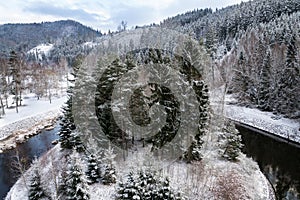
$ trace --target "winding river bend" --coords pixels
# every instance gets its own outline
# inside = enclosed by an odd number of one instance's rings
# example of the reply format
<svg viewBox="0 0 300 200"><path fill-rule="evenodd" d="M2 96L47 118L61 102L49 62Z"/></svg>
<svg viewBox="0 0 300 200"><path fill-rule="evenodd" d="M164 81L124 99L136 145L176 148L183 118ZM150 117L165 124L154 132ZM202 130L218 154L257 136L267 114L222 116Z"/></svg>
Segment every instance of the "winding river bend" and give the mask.
<svg viewBox="0 0 300 200"><path fill-rule="evenodd" d="M300 149L285 143L277 141L272 138L265 136L241 126L237 126L242 136L243 141L245 145L242 151L247 155L257 161L261 169L276 191L278 199L286 199L295 200L300 199ZM18 145L16 149L7 151L4 153L0 154L0 199L4 198L9 190L17 180L16 173L12 166L15 160L16 150L19 152L20 157L25 158L26 163L30 163L35 156L38 157L48 150L53 147L52 141L58 138L57 132L61 129L58 122L56 126L53 130L47 131L45 130L41 133L31 138L25 143Z"/></svg>
<svg viewBox="0 0 300 200"><path fill-rule="evenodd" d="M26 142L22 144L17 145L16 149L6 151L0 154L0 199L2 200L6 195L9 190L14 184L18 178L16 169L13 167L15 162L16 153L18 150L19 156L22 160L24 165L28 167L33 159L36 157L40 157L45 152L53 147L52 141L58 138L57 132L60 130L59 122L58 122L53 130L44 130L39 134L31 138Z"/></svg>
<svg viewBox="0 0 300 200"><path fill-rule="evenodd" d="M280 199L299 200L300 198L300 149L294 146L284 142L281 142L267 136L263 135L241 126L236 126L240 132L242 136L243 142L245 145L243 151L246 155L253 158L259 165L261 170L265 175L274 188L276 193L277 199L282 200Z"/></svg>

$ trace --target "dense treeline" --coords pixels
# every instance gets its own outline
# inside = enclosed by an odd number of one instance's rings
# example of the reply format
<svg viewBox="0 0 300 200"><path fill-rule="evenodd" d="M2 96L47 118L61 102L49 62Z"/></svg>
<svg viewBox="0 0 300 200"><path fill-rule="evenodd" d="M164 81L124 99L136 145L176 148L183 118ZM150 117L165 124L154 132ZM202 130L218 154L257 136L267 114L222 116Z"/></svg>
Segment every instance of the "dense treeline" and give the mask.
<svg viewBox="0 0 300 200"><path fill-rule="evenodd" d="M260 1L251 1L228 7L212 12L209 10L197 10L165 20L160 26L171 28L191 34L203 43L215 66L212 67L212 72L213 78L217 78L229 88L229 92L236 94L239 103L245 106L256 107L265 111L271 111L292 118L300 118L299 114L300 104L298 94L300 94L299 77L300 66L299 65L299 47L300 2L295 0L264 0Z"/></svg>
<svg viewBox="0 0 300 200"><path fill-rule="evenodd" d="M256 1L242 2L241 4L227 7L211 13L211 9L197 10L192 12L188 12L183 15L179 15L172 18L166 19L161 25L164 27L171 28L190 33L194 33L197 38L204 37L208 34L211 34L211 30L215 30L214 31L215 36L221 43L230 38L234 38L238 34L240 30L246 30L250 26L254 26L260 23L266 23L271 21L279 17L283 14L291 14L300 10L300 2L296 0L254 0Z"/></svg>
<svg viewBox="0 0 300 200"><path fill-rule="evenodd" d="M282 114L291 118L299 118L300 102L298 95L300 94L299 78L300 76L299 70L300 70L299 62L300 54L299 55L300 43L299 33L300 27L300 11L290 16L285 15L267 24L260 24L259 26L249 29L243 34L236 48L232 54L227 56L234 57L235 61L234 67L233 78L231 85L232 92L236 93L240 102L249 105L253 105L262 110L271 111Z"/></svg>

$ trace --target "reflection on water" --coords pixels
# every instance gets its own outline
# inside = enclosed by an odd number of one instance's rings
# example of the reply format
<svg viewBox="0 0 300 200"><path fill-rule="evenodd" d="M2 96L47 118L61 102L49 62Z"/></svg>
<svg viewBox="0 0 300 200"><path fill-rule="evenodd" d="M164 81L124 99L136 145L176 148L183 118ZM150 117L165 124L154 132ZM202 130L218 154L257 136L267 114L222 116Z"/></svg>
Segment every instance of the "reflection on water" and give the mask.
<svg viewBox="0 0 300 200"><path fill-rule="evenodd" d="M285 143L277 141L273 139L250 130L239 126L237 128L240 132L242 136L243 141L245 145L243 151L250 157L257 161L261 169L272 185L275 190L277 198L280 199L299 200L300 198L300 149Z"/></svg>
<svg viewBox="0 0 300 200"><path fill-rule="evenodd" d="M18 179L18 170L14 167L17 153L18 152L20 158L23 165L27 167L29 166L34 157L38 157L48 150L54 146L50 143L54 140L58 138L57 132L58 132L60 127L58 122L56 126L53 130L47 131L42 131L42 133L31 138L25 143L18 145L16 149L10 150L4 153L0 154L0 199L4 198L9 190Z"/></svg>

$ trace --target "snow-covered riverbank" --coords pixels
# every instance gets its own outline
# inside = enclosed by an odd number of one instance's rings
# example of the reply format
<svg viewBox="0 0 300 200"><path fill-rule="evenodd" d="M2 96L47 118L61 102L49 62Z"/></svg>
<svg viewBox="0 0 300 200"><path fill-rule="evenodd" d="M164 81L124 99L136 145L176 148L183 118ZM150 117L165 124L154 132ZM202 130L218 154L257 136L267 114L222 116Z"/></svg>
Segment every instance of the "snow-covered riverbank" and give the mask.
<svg viewBox="0 0 300 200"><path fill-rule="evenodd" d="M300 125L299 118L297 122L297 120L285 118L279 115L276 115L271 112L264 112L254 108L239 106L237 101L234 95L225 95L225 98L223 100L224 88L222 87L214 89L210 93L211 106L215 115L221 115L223 118L223 114L227 118L235 121L258 129L269 133L286 139L300 144Z"/></svg>
<svg viewBox="0 0 300 200"><path fill-rule="evenodd" d="M295 120L279 117L270 112L263 112L257 109L242 107L234 105L225 105L225 113L226 117L238 122L251 126L270 133L287 139L296 142L300 144L300 123Z"/></svg>
<svg viewBox="0 0 300 200"><path fill-rule="evenodd" d="M29 137L38 133L43 129L50 127L54 124L56 119L61 115L61 107L66 100L66 96L59 97L53 98L51 103L47 100L38 100L31 96L27 96L24 101L25 106L19 107L19 113L16 113L14 109L7 110L6 115L0 118L0 152L4 150L14 148L17 143L21 143Z"/></svg>

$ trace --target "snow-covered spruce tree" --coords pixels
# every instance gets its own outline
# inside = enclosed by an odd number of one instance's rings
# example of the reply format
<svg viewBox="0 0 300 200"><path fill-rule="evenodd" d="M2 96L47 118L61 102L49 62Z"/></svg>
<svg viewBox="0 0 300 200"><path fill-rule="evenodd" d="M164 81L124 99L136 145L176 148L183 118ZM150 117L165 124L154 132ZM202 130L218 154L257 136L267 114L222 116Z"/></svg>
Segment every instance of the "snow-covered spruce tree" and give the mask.
<svg viewBox="0 0 300 200"><path fill-rule="evenodd" d="M88 166L87 170L86 175L88 179L88 183L91 184L99 182L99 181L101 177L100 169L98 163L98 161L93 153L92 153L88 155L88 161L87 159L88 165Z"/></svg>
<svg viewBox="0 0 300 200"><path fill-rule="evenodd" d="M104 170L102 178L102 182L104 185L108 185L116 183L116 171L114 166L112 165L104 165Z"/></svg>
<svg viewBox="0 0 300 200"><path fill-rule="evenodd" d="M180 200L184 199L179 192L177 195L172 189L169 184L169 180L167 178L162 181L160 179L153 171L145 170L147 171L139 171L137 175L132 172L129 173L125 182L121 182L118 186L116 198L118 200L130 200L134 199L139 200Z"/></svg>
<svg viewBox="0 0 300 200"><path fill-rule="evenodd" d="M76 129L72 115L72 98L70 95L69 98L66 103L64 107L62 108L63 110L63 118L60 123L61 127L59 134L59 140L62 148L65 149L72 149L72 144L70 140L71 138L71 133Z"/></svg>
<svg viewBox="0 0 300 200"><path fill-rule="evenodd" d="M295 34L293 34L287 46L286 59L286 64L282 72L281 80L280 78L279 82L277 96L277 100L276 111L288 117L299 117L296 112L299 112L300 106L299 98L298 94L300 93L300 85L299 87L300 77L299 63L297 60L297 53L298 51L296 45L296 38Z"/></svg>
<svg viewBox="0 0 300 200"><path fill-rule="evenodd" d="M141 199L141 195L139 192L138 186L135 179L134 175L131 171L127 176L127 181L125 182L120 182L118 185L118 187L116 197L117 200L132 200L134 199L139 200Z"/></svg>
<svg viewBox="0 0 300 200"><path fill-rule="evenodd" d="M58 199L61 200L65 199L67 186L66 183L67 174L65 170L65 169L61 172L61 176L59 177L58 186L58 190L57 195L58 193Z"/></svg>
<svg viewBox="0 0 300 200"><path fill-rule="evenodd" d="M104 150L103 165L102 179L102 183L105 185L109 185L115 183L116 183L116 175L115 162L114 160L116 156L113 149L109 144L109 148Z"/></svg>
<svg viewBox="0 0 300 200"><path fill-rule="evenodd" d="M260 78L260 82L258 85L258 108L263 110L266 111L270 111L270 104L271 92L270 94L271 88L271 82L270 84L271 78L270 80L271 71L270 73L271 67L271 63L270 50L267 50L266 55L263 61L263 65L261 71Z"/></svg>
<svg viewBox="0 0 300 200"><path fill-rule="evenodd" d="M155 199L158 200L179 200L184 199L182 198L180 193L177 193L177 194L173 191L172 190L170 186L170 182L168 178L164 178L166 179L160 183L160 186Z"/></svg>
<svg viewBox="0 0 300 200"><path fill-rule="evenodd" d="M15 51L11 51L9 56L9 60L8 63L10 75L12 78L12 80L10 84L11 88L11 95L12 93L15 97L14 98L14 101L17 114L18 112L18 108L21 104L21 66L21 62L16 52Z"/></svg>
<svg viewBox="0 0 300 200"><path fill-rule="evenodd" d="M200 115L199 118L199 125L198 132L193 139L193 140L190 146L187 151L183 156L184 160L189 163L193 161L198 161L202 159L202 156L200 151L202 146L204 142L202 138L202 137L206 132L208 126L209 112L209 105L208 86L203 82L205 81L198 81L200 82L195 82L193 86L195 92L197 96L198 102L200 103L199 108Z"/></svg>
<svg viewBox="0 0 300 200"><path fill-rule="evenodd" d="M90 196L88 190L88 185L87 180L84 173L83 174L82 166L82 162L80 158L80 156L74 149L72 153L70 156L68 164L67 176L66 183L66 199L71 200L85 200L90 199Z"/></svg>
<svg viewBox="0 0 300 200"><path fill-rule="evenodd" d="M82 143L78 133L76 131L75 132L76 128L74 121L74 117L72 111L73 86L70 86L67 91L68 95L68 99L63 108L63 118L60 124L61 128L59 134L59 140L63 149L71 149L75 148L78 152L83 152L85 148L84 149L83 143ZM72 75L75 79L68 79L69 82L74 84L76 78L76 74L81 64L81 61L79 61L75 60L73 67L73 71Z"/></svg>
<svg viewBox="0 0 300 200"><path fill-rule="evenodd" d="M73 148L74 149L78 152L81 153L85 151L85 147L81 140L81 139L77 131L76 130L74 131L70 134L70 141Z"/></svg>
<svg viewBox="0 0 300 200"><path fill-rule="evenodd" d="M233 122L227 122L223 130L226 138L225 139L224 151L222 153L222 157L230 161L236 161L237 159L237 158L241 152L241 148L243 147L241 136L236 128Z"/></svg>
<svg viewBox="0 0 300 200"><path fill-rule="evenodd" d="M140 193L144 200L145 199L156 199L156 198L158 194L157 186L158 182L156 179L155 174L155 172L152 172L148 170L144 171L139 171L138 174L137 184L139 193Z"/></svg>
<svg viewBox="0 0 300 200"><path fill-rule="evenodd" d="M37 162L34 162L33 171L33 175L30 181L30 185L28 195L29 200L37 200L46 199L50 199L43 187L42 185L40 171Z"/></svg>

